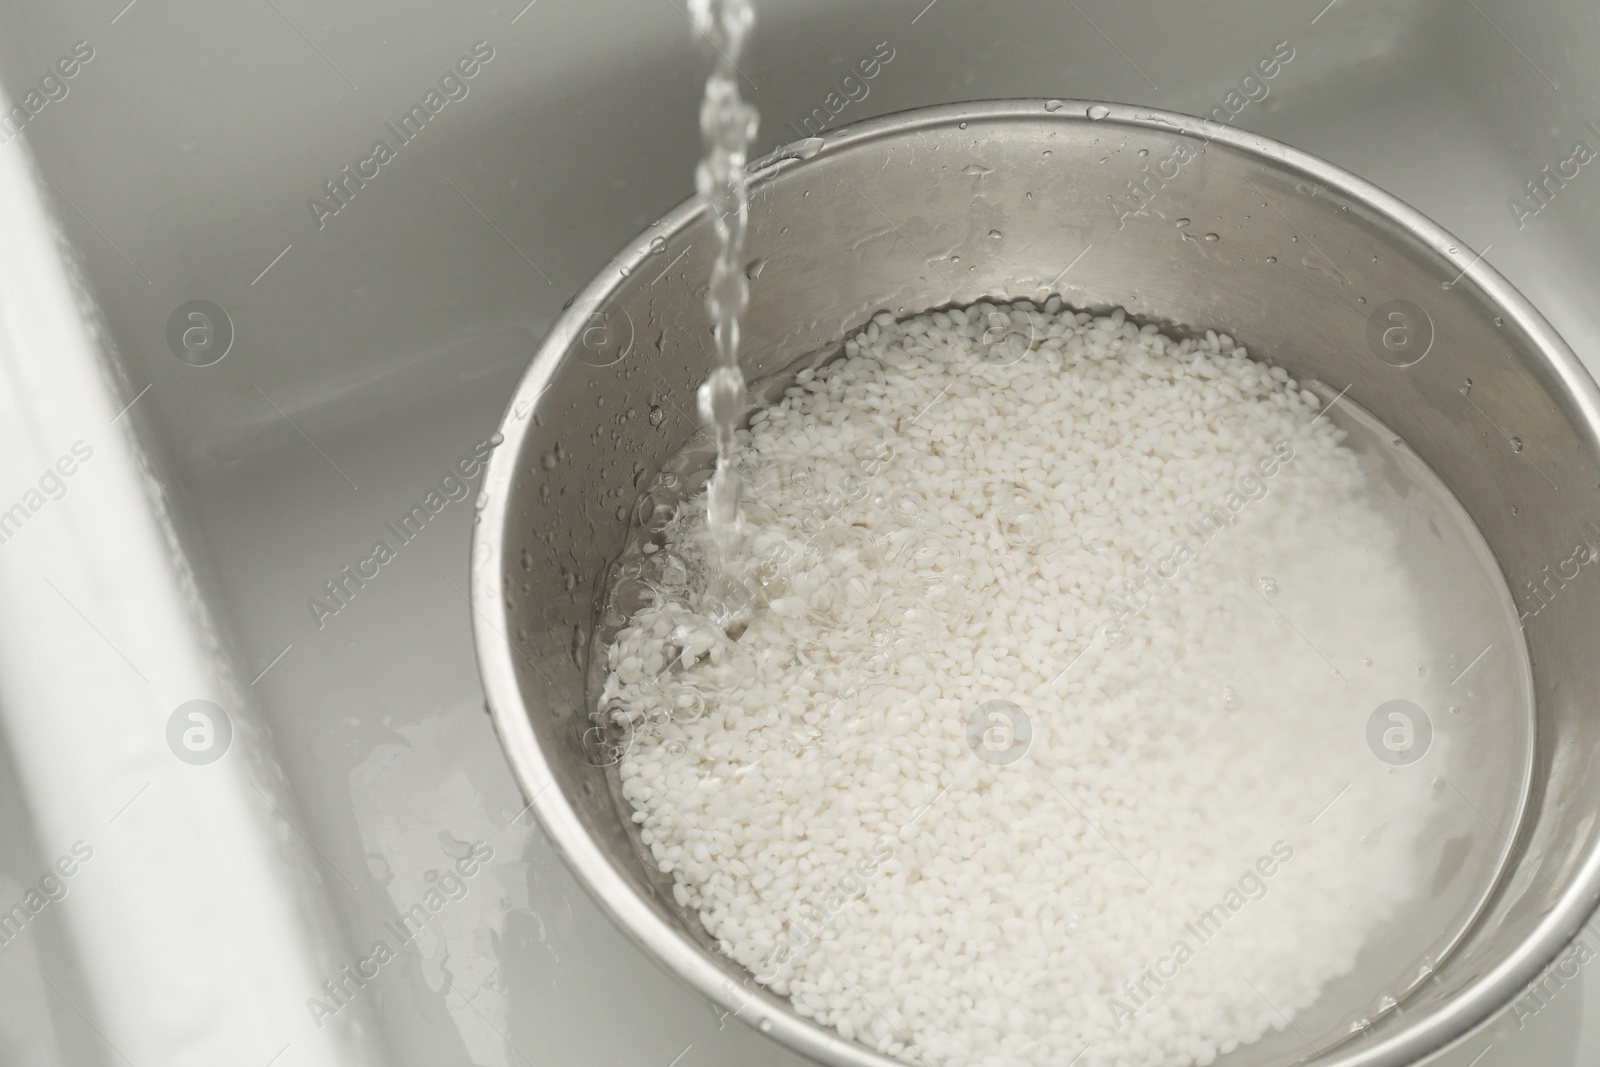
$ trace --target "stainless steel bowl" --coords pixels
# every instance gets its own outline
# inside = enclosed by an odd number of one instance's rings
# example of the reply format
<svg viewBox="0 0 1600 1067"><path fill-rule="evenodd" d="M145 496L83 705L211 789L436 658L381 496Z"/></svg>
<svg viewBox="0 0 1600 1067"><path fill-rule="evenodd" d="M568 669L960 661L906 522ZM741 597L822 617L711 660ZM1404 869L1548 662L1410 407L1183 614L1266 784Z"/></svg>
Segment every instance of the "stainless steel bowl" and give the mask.
<svg viewBox="0 0 1600 1067"><path fill-rule="evenodd" d="M1592 380L1537 312L1475 254L1395 198L1305 153L1222 125L1149 109L1071 101L1018 100L936 107L892 115L794 144L757 162L747 255L757 279L743 333L746 377L753 382L833 345L877 310L908 313L990 297L1039 298L1054 291L1075 307L1121 306L1153 321L1225 326L1257 356L1336 386L1407 442L1468 511L1513 591L1553 574L1600 516L1600 397ZM472 590L479 661L497 730L543 829L617 925L663 967L745 1022L822 1064L883 1066L893 1062L808 1021L751 983L671 897L669 882L642 859L606 772L586 747L590 647L608 566L622 547L643 483L698 430L690 402L712 359L702 299L714 242L706 210L691 200L641 235L578 296L551 330L511 401L487 479L473 548ZM1398 1067L1454 1042L1506 1005L1573 939L1600 899L1600 743L1591 696L1599 690L1600 583L1585 574L1545 587L1548 606L1523 622L1537 711L1531 782L1520 822L1482 828L1508 864L1465 936L1401 1006L1363 1029L1311 1033L1327 1064ZM1249 1062L1293 1063L1313 1057L1302 1042L1269 1038L1250 1046Z"/></svg>

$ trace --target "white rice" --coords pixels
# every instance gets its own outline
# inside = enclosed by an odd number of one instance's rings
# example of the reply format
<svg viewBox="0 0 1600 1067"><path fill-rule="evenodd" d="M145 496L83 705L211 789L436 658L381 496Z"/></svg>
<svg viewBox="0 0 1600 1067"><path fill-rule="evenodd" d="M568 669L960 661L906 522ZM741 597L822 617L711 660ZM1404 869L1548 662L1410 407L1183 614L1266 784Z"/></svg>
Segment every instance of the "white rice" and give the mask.
<svg viewBox="0 0 1600 1067"><path fill-rule="evenodd" d="M1412 889L1411 852L1427 785L1340 790L1386 771L1360 741L1368 712L1405 691L1425 657L1422 623L1388 530L1365 499L1359 466L1317 398L1213 332L1183 343L1112 316L1076 315L1054 299L893 318L880 313L836 362L802 378L743 435L756 603L736 640L710 619L703 589L703 506L685 508L644 568L656 592L610 646L604 706L635 729L620 775L645 843L723 950L805 1015L886 1054L925 1064L1199 1065L1288 1024L1332 978L1349 972L1366 937ZM989 710L1014 706L1027 746Z"/></svg>

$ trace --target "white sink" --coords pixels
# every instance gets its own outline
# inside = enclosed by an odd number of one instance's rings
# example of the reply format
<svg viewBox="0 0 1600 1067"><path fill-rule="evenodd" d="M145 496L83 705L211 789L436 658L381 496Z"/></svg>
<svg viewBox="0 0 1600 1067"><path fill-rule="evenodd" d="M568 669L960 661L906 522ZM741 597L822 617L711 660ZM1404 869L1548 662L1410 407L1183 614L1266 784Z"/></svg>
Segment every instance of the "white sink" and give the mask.
<svg viewBox="0 0 1600 1067"><path fill-rule="evenodd" d="M792 1055L675 985L610 928L533 826L482 709L464 597L472 495L445 478L492 433L511 387L562 304L628 239L691 191L704 70L679 0L426 4L61 0L0 8L0 82L29 117L0 148L0 632L0 908L10 908L80 841L93 853L0 951L0 1064L186 1066L625 1064L653 1067L799 1063ZM1281 41L1294 56L1234 121L1352 169L1428 213L1520 286L1592 368L1600 365L1600 163L1530 201L1523 184L1600 140L1599 13L1550 0L1313 0L1309 4L935 0L875 5L760 3L744 88L762 112L762 148L835 124L926 103L1010 96L1104 98L1207 114ZM1453 1067L1600 1062L1600 987L1577 962L1436 1063ZM214 763L183 762L167 744L169 717L191 699L221 705L233 739ZM189 363L169 345L169 319L194 300L223 308L234 337L219 363L216 319L189 319ZM80 439L94 452L35 510L27 492ZM408 140L391 130L464 59L436 109ZM321 987L349 965L375 974L336 999ZM359 582L340 571L365 565L381 539L394 555ZM840 87L851 66L870 56L877 76ZM21 502L27 517L8 532L3 510ZM394 158L369 164L382 137Z"/></svg>

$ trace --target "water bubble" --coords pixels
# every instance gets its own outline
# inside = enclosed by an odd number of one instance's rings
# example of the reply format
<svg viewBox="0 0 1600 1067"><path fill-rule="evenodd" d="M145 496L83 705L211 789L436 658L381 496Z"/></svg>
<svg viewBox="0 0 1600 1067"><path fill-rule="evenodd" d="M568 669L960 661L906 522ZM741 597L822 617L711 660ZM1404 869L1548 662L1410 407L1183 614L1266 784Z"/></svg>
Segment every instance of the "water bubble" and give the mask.
<svg viewBox="0 0 1600 1067"><path fill-rule="evenodd" d="M1523 452L1523 442L1519 436L1513 436L1510 440L1514 452L1519 453Z"/></svg>
<svg viewBox="0 0 1600 1067"><path fill-rule="evenodd" d="M1058 111L1065 107L1065 101L1058 99L1052 99L1045 102L1045 111L1053 113Z"/></svg>
<svg viewBox="0 0 1600 1067"><path fill-rule="evenodd" d="M619 272L622 277L628 277L631 272L630 268L626 266L619 267Z"/></svg>
<svg viewBox="0 0 1600 1067"><path fill-rule="evenodd" d="M1088 118L1095 121L1100 121L1110 116L1110 109L1103 105L1097 104L1091 106L1086 109L1086 114Z"/></svg>
<svg viewBox="0 0 1600 1067"><path fill-rule="evenodd" d="M1224 687L1222 690L1222 704L1224 709L1228 711L1235 711L1240 709L1243 705L1243 700L1239 693L1232 687Z"/></svg>
<svg viewBox="0 0 1600 1067"><path fill-rule="evenodd" d="M1000 503L995 512L1003 539L1013 547L1036 547L1043 544L1049 537L1050 525L1047 513L1026 493L1017 492L1010 495Z"/></svg>
<svg viewBox="0 0 1600 1067"><path fill-rule="evenodd" d="M658 406L652 405L650 409L647 417L649 424L653 427L659 427L665 419L665 414L663 409Z"/></svg>
<svg viewBox="0 0 1600 1067"><path fill-rule="evenodd" d="M1504 321L1503 317L1495 316L1493 319L1494 326L1501 327L1504 325Z"/></svg>
<svg viewBox="0 0 1600 1067"><path fill-rule="evenodd" d="M1213 232L1209 232L1204 235L1204 239L1209 242L1216 242L1220 240L1219 235Z"/></svg>
<svg viewBox="0 0 1600 1067"><path fill-rule="evenodd" d="M993 239L1001 239L1003 236L1002 232L997 229L993 229L989 232L988 236Z"/></svg>
<svg viewBox="0 0 1600 1067"><path fill-rule="evenodd" d="M672 721L680 725L686 725L696 721L705 714L706 706L704 695L692 687L684 686L670 696L670 710Z"/></svg>
<svg viewBox="0 0 1600 1067"><path fill-rule="evenodd" d="M1140 157L1147 157L1149 154L1149 150L1145 148L1138 149L1137 155Z"/></svg>
<svg viewBox="0 0 1600 1067"><path fill-rule="evenodd" d="M824 139L819 137L810 137L794 143L790 148L793 153L793 158L804 160L810 159L817 155L825 145Z"/></svg>
<svg viewBox="0 0 1600 1067"><path fill-rule="evenodd" d="M1264 595L1270 598L1275 598L1279 593L1279 586L1274 578L1268 576L1264 576L1259 579L1259 585L1261 590Z"/></svg>
<svg viewBox="0 0 1600 1067"><path fill-rule="evenodd" d="M1186 217L1176 219L1176 227L1181 228L1189 226L1191 224L1191 220Z"/></svg>
<svg viewBox="0 0 1600 1067"><path fill-rule="evenodd" d="M1277 256L1267 256L1265 261L1269 264L1277 263Z"/></svg>
<svg viewBox="0 0 1600 1067"><path fill-rule="evenodd" d="M1473 381L1469 378L1464 380L1464 384L1460 387L1459 391L1465 396L1469 394L1473 386Z"/></svg>
<svg viewBox="0 0 1600 1067"><path fill-rule="evenodd" d="M655 255L664 254L667 250L667 240L663 237L659 236L652 239L649 248L650 254Z"/></svg>

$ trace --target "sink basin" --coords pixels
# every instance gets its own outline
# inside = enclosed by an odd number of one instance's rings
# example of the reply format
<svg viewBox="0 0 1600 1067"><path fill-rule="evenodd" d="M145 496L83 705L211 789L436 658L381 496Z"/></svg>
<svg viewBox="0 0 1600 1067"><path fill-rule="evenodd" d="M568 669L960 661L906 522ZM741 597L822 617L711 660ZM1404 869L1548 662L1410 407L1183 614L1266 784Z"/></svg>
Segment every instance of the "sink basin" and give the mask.
<svg viewBox="0 0 1600 1067"><path fill-rule="evenodd" d="M0 918L0 1063L215 1065L800 1064L794 1056L673 982L612 929L534 826L487 718L474 664L466 578L477 478L510 390L559 309L625 242L691 191L705 60L677 1L437 5L276 1L225 10L193 2L59 3L0 14L0 82L25 115L0 124L0 580L9 609L0 620L0 910L22 906L15 937ZM864 9L831 1L763 4L743 72L763 122L757 150L916 104L1003 97L1106 99L1222 117L1350 169L1427 213L1517 285L1595 372L1599 370L1600 172L1573 162L1575 141L1600 150L1595 12L1557 2L1316 0L1301 10L1221 0L1200 16L1174 3L974 4L948 0ZM1443 1067L1588 1064L1600 1059L1600 994L1583 945L1498 1020L1432 1062ZM1266 82L1246 77L1275 54L1281 69Z"/></svg>

